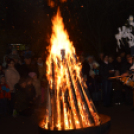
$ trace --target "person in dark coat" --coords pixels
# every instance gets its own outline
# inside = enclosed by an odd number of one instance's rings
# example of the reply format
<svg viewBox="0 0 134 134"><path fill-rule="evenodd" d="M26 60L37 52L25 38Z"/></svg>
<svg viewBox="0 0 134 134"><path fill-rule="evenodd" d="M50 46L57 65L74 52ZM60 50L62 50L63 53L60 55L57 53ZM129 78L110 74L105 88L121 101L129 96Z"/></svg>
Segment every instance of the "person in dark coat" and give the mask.
<svg viewBox="0 0 134 134"><path fill-rule="evenodd" d="M127 62L123 62L122 64L121 71L121 75L123 75L128 72L130 68L133 64L132 57L130 56L131 57L127 57Z"/></svg>
<svg viewBox="0 0 134 134"><path fill-rule="evenodd" d="M19 82L19 84L18 82L15 86L16 92L15 101L16 99L15 104L15 108L19 114L24 116L28 116L32 115L33 111L34 111L33 104L34 99L35 95L35 92L30 83L30 86L29 84L31 80L32 79L26 78L28 79L22 78L21 78Z"/></svg>
<svg viewBox="0 0 134 134"><path fill-rule="evenodd" d="M131 105L133 100L132 101L133 96L132 95L132 91L131 87L130 87L126 85L124 85L123 88L123 102L127 104L127 105ZM127 57L127 60L126 65L125 63L122 67L122 72L121 76L123 77L124 75L124 77L134 74L130 71L133 66L133 61L132 57L128 56L130 57Z"/></svg>
<svg viewBox="0 0 134 134"><path fill-rule="evenodd" d="M121 59L123 63L126 63L127 62L126 58L126 54L125 51L121 51L123 52L120 52Z"/></svg>
<svg viewBox="0 0 134 134"><path fill-rule="evenodd" d="M82 73L85 79L88 89L90 88L90 84L89 86L90 80L90 75L89 74L90 70L90 66L86 58L82 63Z"/></svg>
<svg viewBox="0 0 134 134"><path fill-rule="evenodd" d="M100 66L103 62L104 53L100 53L99 55L99 59L98 62Z"/></svg>
<svg viewBox="0 0 134 134"><path fill-rule="evenodd" d="M26 115L26 111L29 111L29 104L26 88L26 80L23 78L21 78L19 82L19 84L18 82L15 86L16 95L15 93L15 108L17 112L21 115L24 113L24 115Z"/></svg>
<svg viewBox="0 0 134 134"><path fill-rule="evenodd" d="M113 80L113 90L114 88L113 94L114 94L113 98L114 102L116 105L120 105L122 102L123 95L122 97L123 92L122 90L123 88L123 86L121 82L120 80L119 82L119 78L117 78ZM116 57L115 66L114 64L115 70L115 77L118 76L120 76L121 75L122 61L121 57L119 55Z"/></svg>
<svg viewBox="0 0 134 134"><path fill-rule="evenodd" d="M95 75L94 71L90 71L90 81L89 85L90 85L89 91L91 95L93 101L95 105L98 105L101 99L101 85L96 78Z"/></svg>
<svg viewBox="0 0 134 134"><path fill-rule="evenodd" d="M105 54L103 62L100 67L100 73L102 80L102 86L103 100L103 105L107 107L111 105L111 99L112 87L112 83L109 79L109 77L113 75L114 71L114 69L108 62L108 56L106 55Z"/></svg>
<svg viewBox="0 0 134 134"><path fill-rule="evenodd" d="M28 77L28 74L31 72L35 72L37 75L38 77L39 72L38 74L38 69L37 64L32 64L32 60L30 55L25 55L24 60L24 64L21 65L20 76L23 77Z"/></svg>
<svg viewBox="0 0 134 134"><path fill-rule="evenodd" d="M121 74L121 70L123 63L122 65L122 60L120 56L118 56L117 55L116 60L114 66L116 71L117 70L119 72L119 76Z"/></svg>

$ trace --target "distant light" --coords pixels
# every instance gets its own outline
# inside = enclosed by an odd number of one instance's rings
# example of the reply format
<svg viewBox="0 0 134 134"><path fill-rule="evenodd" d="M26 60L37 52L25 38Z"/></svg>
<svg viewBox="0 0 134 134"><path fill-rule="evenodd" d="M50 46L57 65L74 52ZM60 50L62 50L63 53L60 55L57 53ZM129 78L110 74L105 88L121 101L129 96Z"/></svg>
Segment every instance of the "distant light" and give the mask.
<svg viewBox="0 0 134 134"><path fill-rule="evenodd" d="M83 6L82 4L81 8L85 7Z"/></svg>
<svg viewBox="0 0 134 134"><path fill-rule="evenodd" d="M113 91L115 90L114 88Z"/></svg>

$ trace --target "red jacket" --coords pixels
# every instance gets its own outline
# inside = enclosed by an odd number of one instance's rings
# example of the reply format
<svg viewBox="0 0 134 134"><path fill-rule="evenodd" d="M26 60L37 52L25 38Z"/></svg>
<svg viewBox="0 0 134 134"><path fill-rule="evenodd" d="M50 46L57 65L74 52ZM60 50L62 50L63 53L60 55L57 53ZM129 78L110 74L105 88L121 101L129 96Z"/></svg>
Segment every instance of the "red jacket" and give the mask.
<svg viewBox="0 0 134 134"><path fill-rule="evenodd" d="M2 86L4 86L9 89L8 85L6 84L0 84L0 99L5 98L11 99L11 95L10 92L6 92L5 90L2 90Z"/></svg>

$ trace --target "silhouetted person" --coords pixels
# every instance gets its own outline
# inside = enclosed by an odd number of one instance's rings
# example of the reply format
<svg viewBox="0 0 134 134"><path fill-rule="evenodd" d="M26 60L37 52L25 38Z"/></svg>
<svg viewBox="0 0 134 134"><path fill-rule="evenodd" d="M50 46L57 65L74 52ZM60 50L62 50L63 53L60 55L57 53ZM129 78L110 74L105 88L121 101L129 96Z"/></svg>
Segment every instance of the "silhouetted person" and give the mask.
<svg viewBox="0 0 134 134"><path fill-rule="evenodd" d="M100 67L100 74L102 78L102 86L103 100L103 105L107 107L111 105L111 99L112 87L112 83L109 79L109 78L114 72L114 68L112 68L112 67L108 62L108 56L106 55L105 54L103 62Z"/></svg>

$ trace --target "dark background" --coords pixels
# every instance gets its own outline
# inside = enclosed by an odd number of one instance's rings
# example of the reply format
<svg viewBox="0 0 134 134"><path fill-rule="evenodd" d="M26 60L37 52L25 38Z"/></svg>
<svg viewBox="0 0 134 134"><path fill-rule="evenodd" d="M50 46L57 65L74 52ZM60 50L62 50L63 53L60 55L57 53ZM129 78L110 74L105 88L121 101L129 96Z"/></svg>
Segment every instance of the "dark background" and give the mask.
<svg viewBox="0 0 134 134"><path fill-rule="evenodd" d="M118 28L125 24L127 19L128 19L129 15L134 15L134 0L69 0L63 3L58 0L54 0L54 6L52 9L48 4L48 0L0 0L0 55L4 55L6 48L7 44L15 43L30 44L33 51L38 55L42 52L44 53L47 45L49 45L49 41L51 34L51 20L52 16L56 14L58 5L60 6L61 12L65 26L69 34L70 40L73 41L75 47L77 52L81 51L81 50L87 53L93 54L97 57L100 52L105 52L109 54L115 54L116 45L115 34L118 33Z"/></svg>

